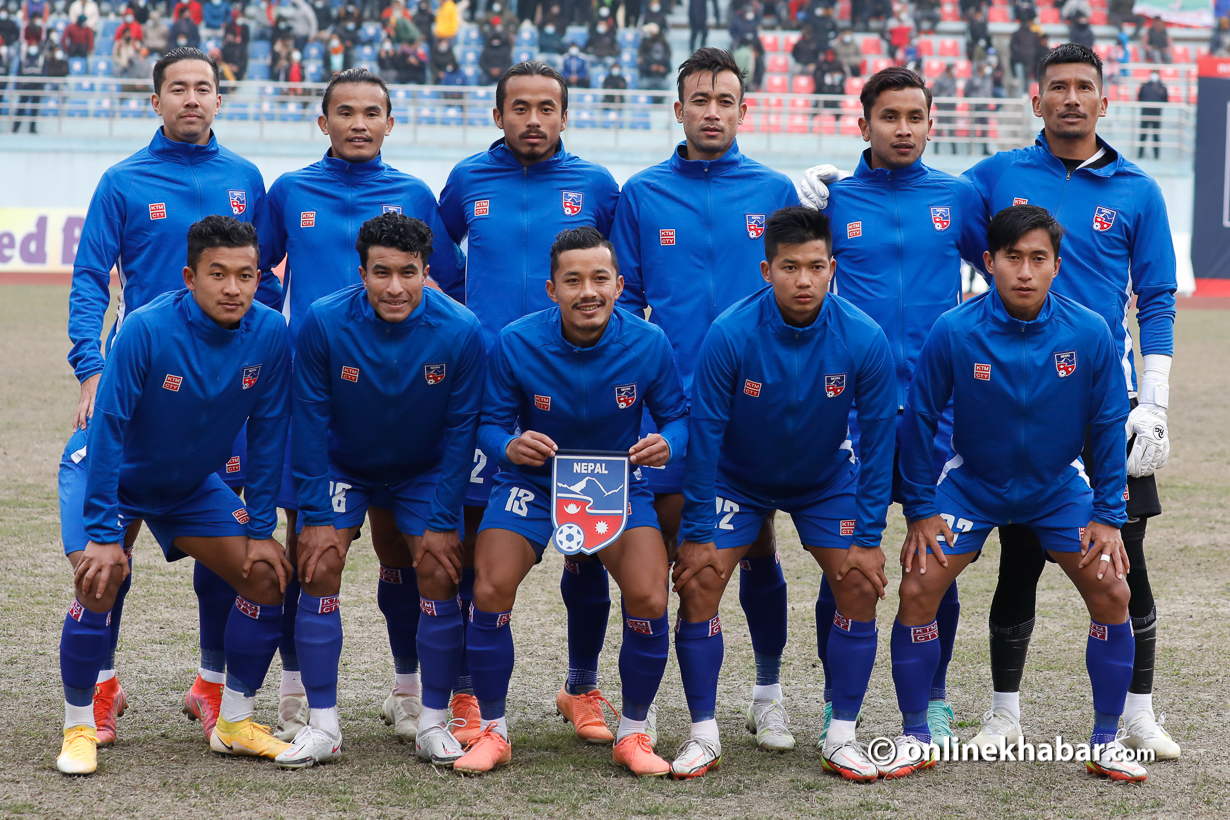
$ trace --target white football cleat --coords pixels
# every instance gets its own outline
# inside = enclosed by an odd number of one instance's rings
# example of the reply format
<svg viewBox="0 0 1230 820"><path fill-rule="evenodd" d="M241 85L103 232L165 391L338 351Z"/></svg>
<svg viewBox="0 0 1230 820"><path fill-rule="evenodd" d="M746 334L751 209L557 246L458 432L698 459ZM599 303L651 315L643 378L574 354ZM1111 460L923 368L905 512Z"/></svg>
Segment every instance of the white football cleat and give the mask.
<svg viewBox="0 0 1230 820"><path fill-rule="evenodd" d="M418 721L422 711L422 704L421 697L417 695L400 695L394 692L387 697L381 708L381 716L385 723L393 727L396 738L403 742L412 742L416 740L418 729Z"/></svg>
<svg viewBox="0 0 1230 820"><path fill-rule="evenodd" d="M655 701L650 704L647 712L644 732L650 739L651 746L656 748L657 736L657 722L658 708Z"/></svg>
<svg viewBox="0 0 1230 820"><path fill-rule="evenodd" d="M452 767L455 761L463 756L464 750L459 741L443 726L432 726L417 734L415 745L415 750L418 757L437 766Z"/></svg>
<svg viewBox="0 0 1230 820"><path fill-rule="evenodd" d="M758 748L767 751L787 751L794 748L795 740L788 728L788 718L781 701L753 701L747 712L746 726L749 732L755 736Z"/></svg>
<svg viewBox="0 0 1230 820"><path fill-rule="evenodd" d="M876 765L870 760L865 749L853 738L830 749L822 750L822 769L833 772L846 779L861 782L870 782L878 779L879 771Z"/></svg>
<svg viewBox="0 0 1230 820"><path fill-rule="evenodd" d="M279 720L272 735L284 742L293 742L300 731L308 725L310 714L306 694L283 695L280 699L278 712Z"/></svg>
<svg viewBox="0 0 1230 820"><path fill-rule="evenodd" d="M1179 760L1181 748L1163 728L1164 718L1156 719L1150 711L1140 711L1124 722L1124 734L1120 742L1125 748L1138 751L1145 750L1152 750L1155 760Z"/></svg>
<svg viewBox="0 0 1230 820"><path fill-rule="evenodd" d="M334 737L322 730L309 724L297 733L290 747L276 756L273 761L281 768L292 769L305 768L340 758L342 750L342 740L340 735Z"/></svg>
<svg viewBox="0 0 1230 820"><path fill-rule="evenodd" d="M1094 748L1092 760L1086 762L1087 771L1116 781L1133 782L1143 782L1147 777L1147 772L1144 767L1135 761L1138 752L1126 748L1121 741L1125 732L1121 729L1114 741Z"/></svg>
<svg viewBox="0 0 1230 820"><path fill-rule="evenodd" d="M981 729L971 742L980 749L991 748L1001 752L1005 747L1017 744L1022 739L1023 734L1019 719L1002 707L986 711L981 717Z"/></svg>
<svg viewBox="0 0 1230 820"><path fill-rule="evenodd" d="M671 767L670 776L675 779L691 779L702 776L721 767L721 745L720 740L698 737L689 739L682 744Z"/></svg>
<svg viewBox="0 0 1230 820"><path fill-rule="evenodd" d="M936 762L933 748L913 736L901 735L894 739L894 755L892 760L876 766L880 775L886 779L902 778L921 770L933 767Z"/></svg>

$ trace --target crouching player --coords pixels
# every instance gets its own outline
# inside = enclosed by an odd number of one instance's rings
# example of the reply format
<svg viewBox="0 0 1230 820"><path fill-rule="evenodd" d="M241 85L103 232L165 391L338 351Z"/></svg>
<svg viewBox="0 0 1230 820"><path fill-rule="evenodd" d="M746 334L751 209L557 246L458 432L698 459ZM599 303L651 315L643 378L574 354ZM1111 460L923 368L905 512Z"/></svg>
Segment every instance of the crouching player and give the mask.
<svg viewBox="0 0 1230 820"><path fill-rule="evenodd" d="M448 700L461 656L461 616L456 596L462 561L458 525L469 474L483 386L484 348L479 324L472 313L439 291L424 288L434 235L423 221L392 211L364 222L356 241L362 281L312 304L300 328L294 372L292 466L302 526L296 551L301 584L295 628L295 643L311 717L276 763L284 768L302 768L337 758L342 744L337 707L338 666L343 637L338 595L348 549L366 515L402 535L400 543L376 545L382 579L407 573L422 562L418 582L423 614L417 625L425 697L416 742L419 756L447 766L463 753L460 745L445 729ZM393 647L415 641L415 625L387 618L387 625Z"/></svg>
<svg viewBox="0 0 1230 820"><path fill-rule="evenodd" d="M592 226L560 232L551 248L548 294L558 306L526 316L500 332L489 362L478 445L487 453L501 453L501 471L496 476L476 544L474 596L466 639L470 669L484 727L454 768L467 773L483 773L511 759L504 705L514 662L510 619L518 585L541 558L552 533L550 461L557 449L616 451L630 455L627 503L609 524L604 516L592 524L599 535L622 523L623 534L595 555L617 583L623 596L624 630L619 663L624 704L613 751L614 760L642 776L663 776L671 765L656 755L645 725L648 712L659 686L668 655L666 554L650 492L638 468L664 466L684 455L687 441L687 407L671 348L663 331L614 305L624 287L612 246ZM638 440L644 407L648 409L660 432Z"/></svg>
<svg viewBox="0 0 1230 820"><path fill-rule="evenodd" d="M161 296L127 318L105 364L90 429L84 521L90 540L75 570L75 596L64 623L60 653L66 708L64 744L56 766L66 774L89 774L97 768L96 737L92 699L96 677L110 650L108 623L115 597L129 570L122 543L127 525L142 519L171 561L191 555L238 590L224 635L227 673L219 717L209 740L218 753L273 758L288 747L251 719L256 691L262 684L278 642L283 593L292 569L272 535L277 523L275 499L282 468L289 411L290 360L285 322L276 311L253 302L259 279L259 250L255 228L232 217L206 216L189 229L185 289ZM249 461L244 503L215 474L231 455L231 447L246 418Z"/></svg>
<svg viewBox="0 0 1230 820"><path fill-rule="evenodd" d="M900 777L934 764L927 723L928 686L940 655L935 616L941 598L953 579L977 557L990 530L1013 522L1029 527L1082 594L1091 618L1086 654L1095 710L1090 771L1118 780L1144 781L1146 774L1115 738L1132 673L1134 646L1128 615L1127 559L1119 531L1125 519L1123 432L1129 409L1119 359L1105 323L1093 311L1048 290L1059 269L1062 228L1044 208L1023 204L1000 211L990 222L985 262L995 288L940 317L923 347L904 413L902 460L904 511L910 522L901 557L904 570L891 646L893 671L904 727L888 777ZM930 455L938 419L951 399L954 413L954 456L937 477ZM1087 434L1092 456L1081 466Z"/></svg>
<svg viewBox="0 0 1230 820"><path fill-rule="evenodd" d="M766 221L761 273L770 286L734 305L716 320L704 343L694 379L681 544L673 573L681 600L675 644L692 721L691 734L671 767L675 778L694 778L720 766L721 748L715 716L717 680L724 653L718 607L730 574L745 556L767 516L777 509L791 514L802 542L829 578L838 606L828 650L835 657L833 719L823 746L823 768L853 780L876 780L878 770L854 739L855 725L876 656L875 608L887 582L880 541L890 500L896 417L895 367L884 332L867 315L827 289L835 267L828 218L812 209L795 207L779 210ZM856 464L848 439L848 413L857 404L863 444L861 464Z"/></svg>

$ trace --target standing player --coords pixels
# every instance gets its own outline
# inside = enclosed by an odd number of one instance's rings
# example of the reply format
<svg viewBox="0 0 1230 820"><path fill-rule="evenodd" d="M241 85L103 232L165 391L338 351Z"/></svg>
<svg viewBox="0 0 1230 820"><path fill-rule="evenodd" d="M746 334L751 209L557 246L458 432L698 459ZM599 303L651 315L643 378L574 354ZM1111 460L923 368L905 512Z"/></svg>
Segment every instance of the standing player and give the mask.
<svg viewBox="0 0 1230 820"><path fill-rule="evenodd" d="M832 289L872 317L886 333L895 363L896 407L903 408L919 352L934 322L945 311L961 303L961 258L980 266L986 223L977 190L966 180L929 168L920 161L931 132L931 93L920 76L906 68L890 67L870 77L861 92L863 139L870 144L852 176L830 183L828 203L821 206L835 228L833 248L839 262ZM934 737L951 736L952 711L946 699L946 673L954 645L960 608L956 584L944 595L939 614L941 658L931 689L928 719ZM836 606L827 577L822 581L816 607L819 652L826 678L840 673L830 665L827 648ZM953 422L950 412L942 417L933 455L941 468L948 456ZM858 411L851 410L850 437L855 453L861 455ZM901 502L900 473L893 471L893 501ZM826 687L825 725L833 714Z"/></svg>
<svg viewBox="0 0 1230 820"><path fill-rule="evenodd" d="M560 231L589 226L608 236L620 190L608 170L565 151L560 135L567 123L568 90L562 75L544 63L534 61L517 64L504 73L496 87L495 123L506 135L487 150L460 162L451 173L439 201L442 215L454 242L468 241L464 302L479 318L489 350L503 327L530 313L551 307L541 281L541 266L549 257L552 240ZM614 741L603 717L597 671L607 626L610 603L608 573L601 563L580 557L565 560L559 588L568 613L569 673L556 699L557 711L574 724L577 737L597 744ZM468 606L473 590L472 550L501 455L476 448L466 507L466 566L460 592L464 606ZM464 665L452 706L454 719L466 722L455 734L465 743L482 729Z"/></svg>
<svg viewBox="0 0 1230 820"><path fill-rule="evenodd" d="M1123 433L1128 411L1118 348L1096 313L1049 290L1060 265L1061 225L1040 206L1014 206L1000 212L990 222L984 263L994 282L992 291L945 314L937 321L920 355L903 422L902 471L908 531L901 553L903 569L899 609L892 636L893 673L905 727L895 743L897 758L880 769L887 778L901 777L935 764L926 720L927 688L940 654L935 618L939 602L955 576L978 556L991 528L1014 522L1029 528L1078 589L1091 615L1086 653L1095 713L1088 770L1118 780L1143 781L1147 774L1115 738L1131 675L1133 645L1124 572L1131 567L1118 529L1125 523ZM953 456L942 472L935 469L932 453L940 417L951 401L954 414Z"/></svg>
<svg viewBox="0 0 1230 820"><path fill-rule="evenodd" d="M1133 405L1127 426L1128 518L1121 535L1132 569L1127 579L1135 647L1133 676L1124 713L1128 748L1151 749L1159 760L1176 759L1181 750L1155 719L1152 701L1157 616L1143 549L1147 518L1161 513L1154 473L1168 457L1167 413L1175 311L1176 262L1164 198L1156 182L1096 135L1097 120L1106 113L1101 60L1089 47L1066 43L1049 53L1039 64L1040 92L1033 100L1035 115L1043 118L1045 127L1033 147L997 154L965 172L980 191L987 214L1021 202L1044 207L1067 228L1065 274L1056 280L1055 291L1101 314L1114 337L1125 388ZM1006 526L999 531L1003 548L998 586L990 611L991 655L994 690L991 707L975 742L1015 742L1020 735L1019 688L1034 619L1037 581L1047 560L1035 536L1022 526ZM1137 381L1127 312L1135 296L1144 371Z"/></svg>
<svg viewBox="0 0 1230 820"><path fill-rule="evenodd" d="M597 555L621 588L625 616L620 662L623 701L621 718L613 752L614 760L640 776L663 776L671 765L654 753L645 723L665 668L669 647L667 620L667 560L648 489L639 474L641 467L662 465L683 456L687 443L687 408L669 343L660 330L615 306L623 285L614 251L598 230L588 227L561 232L551 249L551 277L546 290L558 307L526 316L502 331L490 356L479 437L486 452L502 454L475 550L476 577L466 644L484 728L453 767L465 773L483 773L512 759L504 708L513 665L511 611L519 584L540 559L552 534L550 460L558 449L627 452L630 460L623 533ZM640 438L641 417L646 406L662 432ZM610 530L602 518L594 526L599 535Z"/></svg>
<svg viewBox="0 0 1230 820"><path fill-rule="evenodd" d="M759 290L763 281L755 274L763 257L761 241L767 216L781 208L799 203L791 180L740 153L735 136L746 112L744 78L730 53L716 48L702 48L679 65L676 116L686 136L667 161L634 175L624 187L611 236L627 279L622 304L630 310L653 309L649 320L665 331L674 351L686 394L690 395L693 372L705 335L715 318L739 300ZM758 670L747 724L762 749L782 750L794 748L782 702L779 666L786 639L786 585L776 557L771 515L741 565L740 600L747 617ZM665 540L673 552L683 505L683 463L647 473Z"/></svg>
<svg viewBox="0 0 1230 820"><path fill-rule="evenodd" d="M839 603L831 647L843 660L835 666L834 697L839 707L823 748L823 767L854 780L875 780L878 770L854 739L854 722L865 694L876 655L875 607L887 583L880 541L890 500L893 444L897 412L895 367L885 335L870 318L841 297L826 293L835 265L828 219L810 208L796 207L778 211L766 220L761 274L771 286L737 303L716 320L704 342L693 385L681 544L673 573L681 600L675 645L692 720L691 733L671 768L675 778L697 777L721 765L721 746L714 714L723 647L718 608L729 574L746 554L765 520L777 508L791 514L803 544L833 581ZM852 457L847 440L848 416L856 402L863 427L864 454L860 463Z"/></svg>
<svg viewBox="0 0 1230 820"><path fill-rule="evenodd" d="M238 591L225 629L226 684L209 744L218 753L272 758L287 747L252 720L254 701L277 645L283 592L291 568L273 534L277 521L275 503L289 414L290 359L285 324L274 310L252 303L260 277L260 253L255 228L228 216L207 216L187 231L187 264L181 276L188 289L166 294L129 316L110 353L97 392L97 412L89 427L90 459L83 516L89 540L75 570L75 598L65 619L60 654L66 705L64 744L56 766L65 774L90 774L97 767L96 732L92 699L96 677L109 651L111 610L128 569L121 541L129 522L143 519L170 561L190 556L207 565ZM246 420L249 458L246 502L241 503L215 472Z"/></svg>
<svg viewBox="0 0 1230 820"><path fill-rule="evenodd" d="M265 212L265 185L257 167L219 144L210 127L221 105L218 65L196 48L174 48L154 65L152 105L163 122L149 146L109 169L99 182L88 210L75 261L69 308L68 333L73 345L68 358L81 385L79 403L58 473L64 550L75 568L89 539L80 524L88 462L87 432L104 363L99 341L108 304L111 270L117 269L121 286L117 314L105 347L109 346L130 313L166 293L181 288L183 238L190 226L208 214L228 214L261 227ZM201 660L196 680L184 699L184 714L201 721L207 739L216 719L225 674L224 633L236 592L202 562L196 562L193 581L199 604ZM99 743L104 746L115 740L115 718L125 707L125 694L115 677L113 656L100 672L95 699ZM244 486L243 441L240 437L221 475L231 486ZM276 279L266 268L256 299L275 307L282 296ZM124 600L131 582L126 576L111 613L112 651L117 644ZM134 520L124 542L130 551L141 523Z"/></svg>
<svg viewBox="0 0 1230 820"><path fill-rule="evenodd" d="M429 264L437 283L456 296L463 259L455 245L447 240L434 195L423 181L383 163L381 145L394 126L388 90L382 78L363 68L353 68L333 76L324 93L318 125L332 145L320 161L280 177L269 190L270 246L268 255L275 266L285 260L283 311L290 329L292 350L310 304L360 282L354 240L362 223L383 213L399 213L424 220L436 238ZM402 740L414 740L421 703L421 687L414 636L419 610L413 570L408 564L381 568L377 601L388 623L404 624L405 630L389 636L395 665L395 687L382 705L381 714ZM288 741L308 722L308 706L295 649L295 619L300 586L297 576L288 588L281 652L283 665L277 736ZM278 503L287 513L288 555L296 562L297 499L288 456ZM404 553L402 535L384 519L371 522L373 542L382 556Z"/></svg>
<svg viewBox="0 0 1230 820"><path fill-rule="evenodd" d="M296 646L310 709L310 722L275 761L284 768L303 768L338 757L342 744L337 705L338 665L343 637L338 594L348 549L366 514L382 530L399 532L401 543L373 542L385 574L423 562L425 575L417 580L424 616L417 626L425 649L456 636L456 648L423 664L424 706L417 733L419 755L449 765L462 751L447 730L445 714L460 655L461 618L455 594L460 562L459 522L474 445L482 389L484 348L477 321L467 310L441 292L425 288L433 234L423 221L392 211L366 221L357 236L361 283L314 302L300 326L293 377L294 427L292 462L301 515L297 554L301 591L296 619ZM413 623L387 618L394 645L416 641Z"/></svg>

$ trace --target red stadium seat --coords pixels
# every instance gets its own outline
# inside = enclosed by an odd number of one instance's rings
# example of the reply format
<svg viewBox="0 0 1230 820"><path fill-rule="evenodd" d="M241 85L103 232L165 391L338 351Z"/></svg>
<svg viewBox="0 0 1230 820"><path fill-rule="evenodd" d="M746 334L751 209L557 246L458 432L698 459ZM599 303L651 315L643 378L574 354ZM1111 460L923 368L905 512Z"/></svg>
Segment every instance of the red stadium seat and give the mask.
<svg viewBox="0 0 1230 820"><path fill-rule="evenodd" d="M883 54L883 39L877 36L867 36L862 38L861 45L862 54L867 55L879 55Z"/></svg>
<svg viewBox="0 0 1230 820"><path fill-rule="evenodd" d="M813 77L806 75L800 75L793 78L792 83L792 92L798 94L811 94L815 93L815 87Z"/></svg>
<svg viewBox="0 0 1230 820"><path fill-rule="evenodd" d="M779 96L775 96L762 100L762 107L767 109L780 111L784 107L783 98Z"/></svg>
<svg viewBox="0 0 1230 820"><path fill-rule="evenodd" d="M959 57L962 53L961 41L951 38L942 38L939 44L939 56L944 57Z"/></svg>
<svg viewBox="0 0 1230 820"><path fill-rule="evenodd" d="M808 111L812 109L812 101L808 99L799 97L792 97L789 102L789 109L797 112L801 110Z"/></svg>
<svg viewBox="0 0 1230 820"><path fill-rule="evenodd" d="M947 62L940 59L927 59L924 61L923 72L925 77L932 80L938 77L944 72Z"/></svg>
<svg viewBox="0 0 1230 820"><path fill-rule="evenodd" d="M866 73L870 76L892 65L894 61L885 57L877 57L875 58L866 59L862 62L866 63L867 69Z"/></svg>
<svg viewBox="0 0 1230 820"><path fill-rule="evenodd" d="M846 111L851 111L862 112L862 106L861 102L858 98L850 97L846 97L841 102L841 108Z"/></svg>
<svg viewBox="0 0 1230 820"><path fill-rule="evenodd" d="M804 114L793 114L788 117L786 127L786 133L805 134L809 132L810 128L810 118Z"/></svg>
<svg viewBox="0 0 1230 820"><path fill-rule="evenodd" d="M959 79L969 79L972 75L972 69L970 61L965 59L959 59L954 62L954 74Z"/></svg>
<svg viewBox="0 0 1230 820"><path fill-rule="evenodd" d="M756 120L758 115L755 115L749 112L740 125L738 131L741 133L756 132Z"/></svg>
<svg viewBox="0 0 1230 820"><path fill-rule="evenodd" d="M793 49L794 45L801 39L801 35L797 32L788 32L783 35L783 52L790 53Z"/></svg>
<svg viewBox="0 0 1230 820"><path fill-rule="evenodd" d="M840 21L850 21L851 17L851 9L852 5L850 0L839 0L837 7L837 19Z"/></svg>
<svg viewBox="0 0 1230 820"><path fill-rule="evenodd" d="M1091 11L1089 18L1090 24L1095 26L1104 25L1108 25L1109 21L1107 11L1100 9L1095 9Z"/></svg>
<svg viewBox="0 0 1230 820"><path fill-rule="evenodd" d="M1191 84L1188 88L1188 97L1187 102L1190 104L1197 104L1198 100L1198 95L1197 91L1198 87L1196 84Z"/></svg>
<svg viewBox="0 0 1230 820"><path fill-rule="evenodd" d="M957 104L955 110L960 114L968 114L970 109L968 103L961 102Z"/></svg>
<svg viewBox="0 0 1230 820"><path fill-rule="evenodd" d="M861 136L861 131L858 125L858 117L854 115L843 115L840 122L840 134L844 136Z"/></svg>
<svg viewBox="0 0 1230 820"><path fill-rule="evenodd" d="M1095 44L1094 49L1095 53L1104 61L1106 61L1114 48L1113 44L1106 43L1104 44Z"/></svg>
<svg viewBox="0 0 1230 820"><path fill-rule="evenodd" d="M783 94L788 92L788 76L781 74L769 74L765 76L764 87L765 92L771 94Z"/></svg>
<svg viewBox="0 0 1230 820"><path fill-rule="evenodd" d="M814 118L813 132L822 134L831 135L836 134L837 130L837 121L835 115L831 114L820 114Z"/></svg>
<svg viewBox="0 0 1230 820"><path fill-rule="evenodd" d="M1011 22L1011 17L1009 9L1003 6L991 6L987 12L987 23L1007 23Z"/></svg>
<svg viewBox="0 0 1230 820"><path fill-rule="evenodd" d="M860 93L865 82L865 79L861 77L850 77L845 80L844 93L847 95L858 96Z"/></svg>
<svg viewBox="0 0 1230 820"><path fill-rule="evenodd" d="M769 114L761 117L758 126L758 130L762 132L781 133L783 129L783 117L779 114Z"/></svg>
<svg viewBox="0 0 1230 820"><path fill-rule="evenodd" d="M929 57L934 56L935 50L935 45L932 38L919 38L917 41L917 49L920 57Z"/></svg>
<svg viewBox="0 0 1230 820"><path fill-rule="evenodd" d="M1160 77L1164 82L1175 83L1180 80L1180 70L1176 68L1165 68L1160 70Z"/></svg>
<svg viewBox="0 0 1230 820"><path fill-rule="evenodd" d="M754 109L760 104L758 98L750 96L745 96L745 102L749 110Z"/></svg>
<svg viewBox="0 0 1230 820"><path fill-rule="evenodd" d="M1178 64L1189 63L1193 62L1189 47L1184 45L1174 45L1172 48L1171 62Z"/></svg>
<svg viewBox="0 0 1230 820"><path fill-rule="evenodd" d="M941 9L941 22L960 22L962 19L960 13L959 8L955 6L943 6Z"/></svg>
<svg viewBox="0 0 1230 820"><path fill-rule="evenodd" d="M1060 24L1061 18L1059 9L1052 7L1038 7L1038 22L1043 25Z"/></svg>
<svg viewBox="0 0 1230 820"><path fill-rule="evenodd" d="M790 71L790 57L786 54L769 54L766 58L766 72L770 74L788 74Z"/></svg>
<svg viewBox="0 0 1230 820"><path fill-rule="evenodd" d="M761 34L760 36L762 44L766 52L777 52L781 51L779 37L775 34Z"/></svg>

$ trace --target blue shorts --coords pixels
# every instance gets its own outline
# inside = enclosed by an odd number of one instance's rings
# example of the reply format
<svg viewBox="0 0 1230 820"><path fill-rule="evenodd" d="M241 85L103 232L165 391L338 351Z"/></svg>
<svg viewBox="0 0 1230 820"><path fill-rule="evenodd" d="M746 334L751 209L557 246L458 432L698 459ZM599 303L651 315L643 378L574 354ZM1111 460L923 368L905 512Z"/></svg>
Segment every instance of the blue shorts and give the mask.
<svg viewBox="0 0 1230 820"><path fill-rule="evenodd" d="M747 487L738 485L719 471L715 485L718 518L715 530L715 545L720 549L748 546L756 540L766 517L776 510L790 514L804 547L850 548L855 529L857 473L852 469L832 483L790 497L772 498Z"/></svg>
<svg viewBox="0 0 1230 820"><path fill-rule="evenodd" d="M953 416L951 406L940 416L933 451L933 467L937 476L941 474L952 453ZM891 501L904 504L904 498L901 492L902 477L899 465L903 412L899 412L896 421L896 433L893 466ZM852 407L849 418L849 437L854 453L859 456L860 433L857 422L856 410Z"/></svg>
<svg viewBox="0 0 1230 820"><path fill-rule="evenodd" d="M944 548L947 554L962 554L980 551L991 530L1010 523L1025 525L1037 535L1043 550L1066 553L1079 552L1082 533L1092 517L1092 492L1085 488L1086 492L1069 494L1042 514L1028 520L1002 520L981 515L956 487L942 483L937 487L935 502L941 516L951 528L956 539L954 546Z"/></svg>
<svg viewBox="0 0 1230 820"><path fill-rule="evenodd" d="M677 494L683 492L683 481L686 459L679 459L663 468L646 467L642 469L642 474L651 492L655 494Z"/></svg>
<svg viewBox="0 0 1230 820"><path fill-rule="evenodd" d="M373 484L349 477L333 466L330 479L334 517L333 526L340 530L362 525L369 506L393 511L398 530L405 535L421 536L426 528L426 523L440 476L438 468L392 485ZM296 532L302 532L305 517L299 516L296 523Z"/></svg>
<svg viewBox="0 0 1230 820"><path fill-rule="evenodd" d="M85 429L79 429L70 436L60 461L58 472L58 488L61 537L65 554L84 550L89 540L84 527L83 514L86 486L86 460L87 434Z"/></svg>
<svg viewBox="0 0 1230 820"><path fill-rule="evenodd" d="M470 477L470 482L467 486L467 493L465 501L465 506L486 507L491 494L492 481L499 470L499 459L491 457L476 446L474 457L473 466Z"/></svg>
<svg viewBox="0 0 1230 820"><path fill-rule="evenodd" d="M512 471L498 472L494 480L488 505L478 532L490 529L504 529L521 535L528 539L540 561L554 530L551 517L549 480L539 485ZM630 513L624 531L642 527L659 528L653 495L644 482L631 482L629 486L629 499Z"/></svg>
<svg viewBox="0 0 1230 820"><path fill-rule="evenodd" d="M188 556L173 546L174 539L184 536L211 537L244 536L248 534L248 514L242 500L214 472L185 499L165 507L150 507L128 497L121 486L119 496L119 524L125 528L135 520L142 520L162 548L167 561L175 561Z"/></svg>

